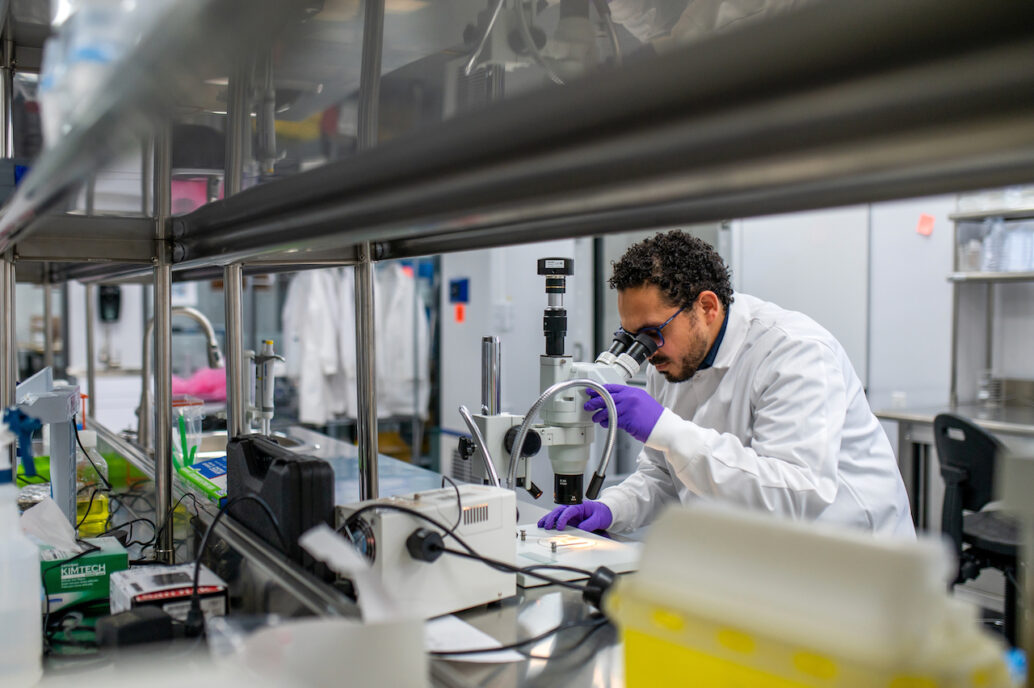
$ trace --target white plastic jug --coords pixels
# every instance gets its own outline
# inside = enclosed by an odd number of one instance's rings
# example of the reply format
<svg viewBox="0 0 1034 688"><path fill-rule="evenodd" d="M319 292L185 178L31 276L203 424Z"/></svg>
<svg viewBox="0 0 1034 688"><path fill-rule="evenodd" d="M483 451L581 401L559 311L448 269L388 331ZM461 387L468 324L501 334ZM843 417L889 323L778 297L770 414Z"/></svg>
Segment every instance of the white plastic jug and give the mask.
<svg viewBox="0 0 1034 688"><path fill-rule="evenodd" d="M12 480L13 465L0 465L0 488L0 686L19 688L36 685L42 676L42 644L41 579L38 547L21 532L16 501L17 490ZM9 456L7 449L14 441L14 437L8 430L6 424L0 423L0 462L6 463Z"/></svg>

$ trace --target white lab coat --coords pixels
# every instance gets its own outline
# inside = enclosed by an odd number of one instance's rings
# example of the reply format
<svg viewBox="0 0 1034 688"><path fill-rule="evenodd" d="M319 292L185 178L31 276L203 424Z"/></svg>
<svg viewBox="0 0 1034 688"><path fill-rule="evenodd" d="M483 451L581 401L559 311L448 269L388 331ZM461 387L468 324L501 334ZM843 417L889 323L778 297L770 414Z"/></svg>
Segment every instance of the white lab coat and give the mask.
<svg viewBox="0 0 1034 688"><path fill-rule="evenodd" d="M429 401L429 329L423 303L418 295L414 275L399 263L388 263L378 266L375 275L375 296L377 399L378 417L411 416L425 417Z"/></svg>
<svg viewBox="0 0 1034 688"><path fill-rule="evenodd" d="M290 284L282 315L285 337L285 374L297 384L299 396L299 421L320 426L337 416L358 419L354 287L354 269L306 270L296 275ZM415 278L398 263L377 265L374 273L375 353L378 417L403 416L426 417L429 398L429 328L425 312L417 298Z"/></svg>
<svg viewBox="0 0 1034 688"><path fill-rule="evenodd" d="M651 366L647 376L647 391L666 407L638 459L637 470L623 482L602 492L601 499L614 513L613 530L632 530L649 522L667 502L685 503L698 498L719 500L790 517L849 525L881 534L915 537L907 496L889 441L870 408L860 382L842 346L827 331L806 316L744 294L735 294L727 327L713 366L683 383L668 383Z"/></svg>
<svg viewBox="0 0 1034 688"><path fill-rule="evenodd" d="M323 425L336 414L344 411L344 395L341 383L342 371L338 345L339 318L334 315L340 311L339 281L336 270L315 270L298 273L290 283L282 312L284 338L285 374L297 384L299 398L299 422Z"/></svg>
<svg viewBox="0 0 1034 688"><path fill-rule="evenodd" d="M657 51L662 52L681 44L697 41L710 35L725 32L754 21L765 20L776 14L798 8L813 0L693 0L688 3L684 0L612 0L609 4L613 20L621 24L643 43L652 42Z"/></svg>

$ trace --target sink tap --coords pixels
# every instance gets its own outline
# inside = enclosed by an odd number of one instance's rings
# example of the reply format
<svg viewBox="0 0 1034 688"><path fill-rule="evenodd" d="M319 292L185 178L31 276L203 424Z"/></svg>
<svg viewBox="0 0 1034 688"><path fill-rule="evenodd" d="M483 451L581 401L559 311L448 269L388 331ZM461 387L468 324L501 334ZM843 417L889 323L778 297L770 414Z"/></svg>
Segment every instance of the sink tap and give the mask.
<svg viewBox="0 0 1034 688"><path fill-rule="evenodd" d="M145 332L143 363L141 374L141 396L138 411L138 423L137 442L146 452L153 452L150 402L151 371L152 367L154 318L148 320ZM195 308L185 307L173 307L171 311L172 316L184 316L193 319L204 332L207 342L208 365L212 368L224 368L224 359L213 326L206 316Z"/></svg>

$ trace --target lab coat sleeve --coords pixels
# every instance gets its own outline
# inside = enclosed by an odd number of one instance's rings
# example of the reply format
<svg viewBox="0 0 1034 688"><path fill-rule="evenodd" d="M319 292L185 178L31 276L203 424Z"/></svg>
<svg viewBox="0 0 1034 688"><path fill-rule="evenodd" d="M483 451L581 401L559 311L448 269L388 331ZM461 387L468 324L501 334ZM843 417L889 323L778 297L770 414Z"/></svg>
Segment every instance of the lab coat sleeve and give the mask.
<svg viewBox="0 0 1034 688"><path fill-rule="evenodd" d="M814 519L836 499L838 460L847 406L847 396L844 372L836 354L827 344L813 339L777 346L766 358L752 382L751 398L753 421L752 436L746 445L735 436L699 426L666 409L645 444L663 453L674 478L695 494L799 519Z"/></svg>
<svg viewBox="0 0 1034 688"><path fill-rule="evenodd" d="M633 530L651 521L665 504L679 500L673 479L667 468L662 454L656 450L644 447L638 456L636 471L618 485L606 489L602 492L599 500L611 509L613 521L609 529L617 532Z"/></svg>

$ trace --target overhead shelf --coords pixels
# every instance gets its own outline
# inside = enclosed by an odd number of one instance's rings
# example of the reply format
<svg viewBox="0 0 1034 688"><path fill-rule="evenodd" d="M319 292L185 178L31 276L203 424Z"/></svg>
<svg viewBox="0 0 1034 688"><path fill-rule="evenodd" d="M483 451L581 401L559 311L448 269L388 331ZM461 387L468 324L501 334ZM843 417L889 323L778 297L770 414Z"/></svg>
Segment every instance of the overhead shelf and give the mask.
<svg viewBox="0 0 1034 688"><path fill-rule="evenodd" d="M233 261L320 265L304 256L347 251L360 242L374 241L375 258L392 258L898 198L1029 181L1034 146L1034 3L974 3L969 0L876 1L830 0L617 69L597 71L564 87L527 92L399 137L352 157L243 191L172 221L172 257L180 274L201 274ZM215 73L250 46L265 49L287 10L276 0L213 0L170 4L169 18L130 55L103 97L87 106L76 128L40 160L0 219L0 251L30 238L43 211L111 155L110 141L127 146L156 120L169 113L203 75ZM54 274L76 279L131 278L146 275L146 266L113 263L62 267Z"/></svg>
<svg viewBox="0 0 1034 688"><path fill-rule="evenodd" d="M959 283L967 282L972 283L991 283L1024 282L1034 281L1034 272L1028 272L956 272L949 275L948 280L952 282Z"/></svg>
<svg viewBox="0 0 1034 688"><path fill-rule="evenodd" d="M72 126L56 145L41 154L11 200L0 211L0 254L32 233L44 213L120 152L138 144L153 131L155 124L166 120L182 102L190 102L191 90L197 88L206 74L225 77L235 59L267 40L297 7L296 3L273 0L197 0L167 3L163 15L129 53L115 65L93 99L79 106Z"/></svg>
<svg viewBox="0 0 1034 688"><path fill-rule="evenodd" d="M593 75L561 88L527 93L388 142L362 154L210 204L177 221L177 242L186 265L247 260L272 250L381 242L385 257L400 257L862 202L1000 185L1029 179L1034 146L1034 4L1002 6L965 1L880 2L831 1L709 39L670 54Z"/></svg>
<svg viewBox="0 0 1034 688"><path fill-rule="evenodd" d="M997 209L967 211L959 212L949 215L950 219L957 222L964 221L981 221L990 218L1000 218L1005 220L1022 219L1034 219L1034 207L1021 208Z"/></svg>

